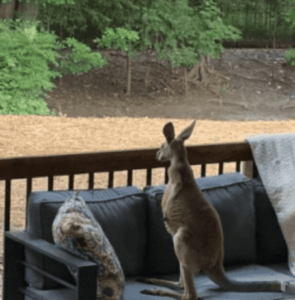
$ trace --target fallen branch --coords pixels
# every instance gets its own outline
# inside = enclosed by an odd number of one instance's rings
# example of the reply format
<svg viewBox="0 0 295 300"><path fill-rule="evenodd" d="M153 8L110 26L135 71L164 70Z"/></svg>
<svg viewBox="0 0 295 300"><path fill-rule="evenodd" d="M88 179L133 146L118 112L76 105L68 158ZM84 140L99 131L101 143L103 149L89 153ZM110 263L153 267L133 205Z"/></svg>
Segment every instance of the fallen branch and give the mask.
<svg viewBox="0 0 295 300"><path fill-rule="evenodd" d="M272 67L272 64L269 64L265 62L258 59L252 58L248 58L248 60L250 60L266 65L264 66Z"/></svg>
<svg viewBox="0 0 295 300"><path fill-rule="evenodd" d="M161 84L168 88L170 88L170 86L169 86L162 80L160 80L160 83L163 83Z"/></svg>
<svg viewBox="0 0 295 300"><path fill-rule="evenodd" d="M149 77L150 66L148 64L146 71L144 82L146 88L147 88L150 82Z"/></svg>
<svg viewBox="0 0 295 300"><path fill-rule="evenodd" d="M234 76L238 76L244 79L255 81L257 81L268 82L270 79L265 80L263 79L251 77L249 77L236 73L230 73L230 75Z"/></svg>
<svg viewBox="0 0 295 300"><path fill-rule="evenodd" d="M247 69L252 69L252 68L241 63L238 64L238 65L243 67Z"/></svg>
<svg viewBox="0 0 295 300"><path fill-rule="evenodd" d="M187 80L189 80L193 79L194 76L195 78L195 75L198 75L199 67L199 65L194 66L188 73L187 76Z"/></svg>
<svg viewBox="0 0 295 300"><path fill-rule="evenodd" d="M203 84L199 83L197 86L206 90L207 91L211 92L215 97L220 98L221 96L215 92L211 89L210 90L209 86L203 86Z"/></svg>
<svg viewBox="0 0 295 300"><path fill-rule="evenodd" d="M169 95L171 92L175 95L175 93L173 89L162 80L160 80L160 83L162 83L162 85L166 87L166 91L167 91Z"/></svg>
<svg viewBox="0 0 295 300"><path fill-rule="evenodd" d="M244 79L250 80L252 81L269 82L271 79L271 81L275 81L281 84L289 85L293 85L291 82L290 84L282 80L277 79L273 78L263 79L259 78L249 77L236 73L230 73L230 75L234 76L238 76Z"/></svg>
<svg viewBox="0 0 295 300"><path fill-rule="evenodd" d="M285 84L291 86L289 85L293 86L293 83L292 82L290 83L287 82L279 79L272 78L272 82L273 81L277 82L281 84Z"/></svg>
<svg viewBox="0 0 295 300"><path fill-rule="evenodd" d="M295 105L285 105L281 106L281 109L284 109L295 108Z"/></svg>
<svg viewBox="0 0 295 300"><path fill-rule="evenodd" d="M147 63L149 64L153 63L159 65L160 65L160 66L165 68L170 74L172 74L171 70L166 67L163 63L156 61L151 61Z"/></svg>
<svg viewBox="0 0 295 300"><path fill-rule="evenodd" d="M209 100L209 102L218 102L220 106L221 105L222 106L224 104L232 105L241 106L246 109L249 110L248 105L244 103L240 103L234 102L224 101L221 99L219 100Z"/></svg>
<svg viewBox="0 0 295 300"><path fill-rule="evenodd" d="M212 68L208 66L204 68L206 69L206 70L211 76L212 74L218 77L220 77L224 79L229 81L230 79L228 76L224 75L219 72L218 72Z"/></svg>

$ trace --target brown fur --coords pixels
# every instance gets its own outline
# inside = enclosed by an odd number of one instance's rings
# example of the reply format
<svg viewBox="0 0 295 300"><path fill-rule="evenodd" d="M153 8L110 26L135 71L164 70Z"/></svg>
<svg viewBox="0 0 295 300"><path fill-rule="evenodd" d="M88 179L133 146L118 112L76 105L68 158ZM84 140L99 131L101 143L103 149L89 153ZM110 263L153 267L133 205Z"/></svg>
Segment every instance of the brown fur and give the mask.
<svg viewBox="0 0 295 300"><path fill-rule="evenodd" d="M180 278L179 282L174 282L158 279L138 278L138 281L171 287L177 287L184 288L184 293L181 294L176 292L158 289L154 290L144 290L140 292L144 294L168 296L178 299L187 300L194 300L198 299L197 293L194 284L194 275L201 270L208 274L211 279L222 288L237 291L251 292L252 291L281 291L281 283L277 281L269 282L255 282L251 283L239 282L229 279L224 273L223 263L224 257L224 239L222 226L219 215L213 206L207 201L195 182L193 172L188 161L184 141L189 138L194 128L195 122L185 129L175 138L173 123L168 123L164 126L163 130L166 140L157 153L157 158L160 162L169 160L171 164L168 170L169 179L167 188L163 196L161 205L166 229L172 235L173 239L174 249L180 265Z"/></svg>

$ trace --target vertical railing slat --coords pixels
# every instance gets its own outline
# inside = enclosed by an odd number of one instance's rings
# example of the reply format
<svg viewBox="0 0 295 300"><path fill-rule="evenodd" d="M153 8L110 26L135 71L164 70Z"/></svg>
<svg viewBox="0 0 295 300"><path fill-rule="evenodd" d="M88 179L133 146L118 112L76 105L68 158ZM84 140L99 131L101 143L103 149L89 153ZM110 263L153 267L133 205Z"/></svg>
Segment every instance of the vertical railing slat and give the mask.
<svg viewBox="0 0 295 300"><path fill-rule="evenodd" d="M6 179L5 182L5 216L4 214L5 220L4 229L5 231L9 231L10 229L10 219L11 201L11 179Z"/></svg>
<svg viewBox="0 0 295 300"><path fill-rule="evenodd" d="M48 191L53 191L53 181L54 177L51 175L49 176L48 177Z"/></svg>
<svg viewBox="0 0 295 300"><path fill-rule="evenodd" d="M201 167L201 177L206 177L206 164L202 164Z"/></svg>
<svg viewBox="0 0 295 300"><path fill-rule="evenodd" d="M27 228L28 222L28 210L29 194L31 193L32 189L32 178L30 177L31 178L27 178L26 196L26 221L25 219L26 223L24 224L26 224L26 228Z"/></svg>
<svg viewBox="0 0 295 300"><path fill-rule="evenodd" d="M70 190L74 190L74 175L72 174L70 175L69 176L68 189Z"/></svg>
<svg viewBox="0 0 295 300"><path fill-rule="evenodd" d="M218 173L219 175L223 174L223 168L224 164L222 163L223 162L219 163L219 168Z"/></svg>
<svg viewBox="0 0 295 300"><path fill-rule="evenodd" d="M149 186L151 185L152 172L151 169L147 169L146 178L146 185Z"/></svg>
<svg viewBox="0 0 295 300"><path fill-rule="evenodd" d="M88 189L91 190L94 188L94 172L90 172L92 173L89 173L88 184Z"/></svg>
<svg viewBox="0 0 295 300"><path fill-rule="evenodd" d="M108 188L112 188L113 187L114 173L115 172L111 171L109 173L108 184Z"/></svg>
<svg viewBox="0 0 295 300"><path fill-rule="evenodd" d="M253 162L253 178L258 178L259 176L259 174L256 163L255 162L254 160Z"/></svg>
<svg viewBox="0 0 295 300"><path fill-rule="evenodd" d="M133 171L132 170L128 170L127 173L127 186L131 186L133 182Z"/></svg>

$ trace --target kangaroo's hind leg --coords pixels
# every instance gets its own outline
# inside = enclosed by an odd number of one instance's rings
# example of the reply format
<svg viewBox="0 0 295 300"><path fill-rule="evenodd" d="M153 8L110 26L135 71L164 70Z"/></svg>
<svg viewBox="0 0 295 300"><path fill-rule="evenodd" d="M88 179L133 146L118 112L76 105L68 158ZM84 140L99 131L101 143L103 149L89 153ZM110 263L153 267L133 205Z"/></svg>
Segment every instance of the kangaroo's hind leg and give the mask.
<svg viewBox="0 0 295 300"><path fill-rule="evenodd" d="M147 290L142 290L141 293L144 294L150 295L167 296L177 299L182 300L196 300L198 299L194 285L194 273L190 269L185 267L182 265L180 265L181 274L180 277L180 281L178 282L174 282L157 279L146 279L146 281L142 281L142 282L151 283L159 285L163 285L168 287L172 287L179 286L179 282L183 283L184 285L184 291L183 293L179 293L172 291L161 289Z"/></svg>
<svg viewBox="0 0 295 300"><path fill-rule="evenodd" d="M183 272L183 268L179 260L180 266L180 277L178 282L154 278L137 277L136 280L136 281L140 282L147 283L164 286L166 287L173 288L184 288ZM175 245L175 241L174 242L174 247L176 253ZM175 240L175 237L174 238L173 240Z"/></svg>
<svg viewBox="0 0 295 300"><path fill-rule="evenodd" d="M153 284L155 285L159 285L171 288L183 288L184 286L184 284L182 272L182 268L180 268L180 277L178 282L174 282L174 281L160 279L156 278L152 278L138 277L137 276L136 281L140 282Z"/></svg>
<svg viewBox="0 0 295 300"><path fill-rule="evenodd" d="M197 271L195 267L187 263L190 260L188 256L191 252L188 245L184 244L185 239L184 237L186 234L184 229L180 228L174 236L173 239L175 251L180 264L180 280L176 283L172 283L168 281L164 281L157 279L149 279L145 282L151 283L164 285L169 287L178 285L184 285L184 292L181 294L167 290L158 289L152 290L144 290L140 293L152 295L167 296L172 297L176 299L185 300L197 300L198 298L196 290L194 284L194 275L195 271Z"/></svg>

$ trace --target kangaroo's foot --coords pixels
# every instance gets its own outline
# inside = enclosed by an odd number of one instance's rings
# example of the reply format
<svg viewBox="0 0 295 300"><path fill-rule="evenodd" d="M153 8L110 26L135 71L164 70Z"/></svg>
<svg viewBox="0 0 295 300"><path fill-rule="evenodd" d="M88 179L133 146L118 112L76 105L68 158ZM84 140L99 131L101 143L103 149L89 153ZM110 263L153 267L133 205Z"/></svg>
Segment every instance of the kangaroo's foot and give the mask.
<svg viewBox="0 0 295 300"><path fill-rule="evenodd" d="M146 289L141 291L140 292L140 293L148 295L161 296L166 296L171 297L175 299L182 300L202 300L202 298L199 298L191 295L181 294L167 290L163 290L159 289L151 290Z"/></svg>
<svg viewBox="0 0 295 300"><path fill-rule="evenodd" d="M171 288L178 288L183 289L184 287L184 285L182 281L179 281L177 282L165 280L154 278L137 277L136 280L136 281L144 283L152 284L157 285L159 285Z"/></svg>

